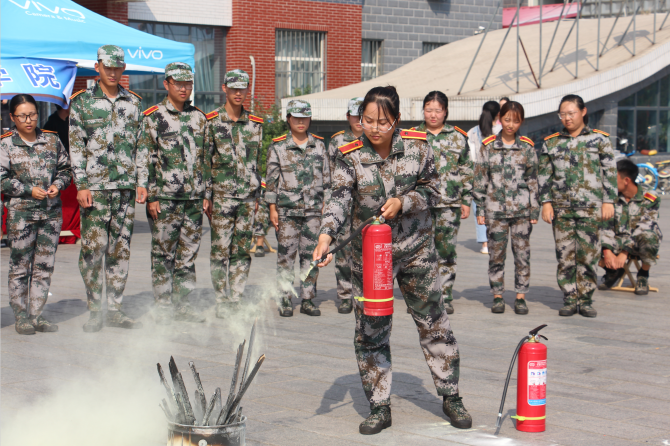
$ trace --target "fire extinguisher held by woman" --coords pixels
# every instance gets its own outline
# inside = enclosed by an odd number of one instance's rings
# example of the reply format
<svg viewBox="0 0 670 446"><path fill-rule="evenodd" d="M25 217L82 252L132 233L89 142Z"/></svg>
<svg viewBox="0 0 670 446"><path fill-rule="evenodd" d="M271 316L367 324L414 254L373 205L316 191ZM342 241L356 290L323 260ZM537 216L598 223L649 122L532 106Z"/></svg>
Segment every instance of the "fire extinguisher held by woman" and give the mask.
<svg viewBox="0 0 670 446"><path fill-rule="evenodd" d="M420 343L439 395L444 397L443 409L454 427L471 428L472 420L458 395L459 352L438 287L437 259L432 232L431 208L439 199L439 182L432 151L423 132L399 130L399 97L394 87L376 87L369 91L360 107L364 136L340 147L333 179L331 199L327 201L324 209L318 244L314 252L314 260L321 259L329 250L329 245L337 236L353 204L352 227L358 227L381 209L382 217L389 223L391 231L391 254L393 267L391 281L395 277L419 332ZM392 315L374 316L364 309L365 291L363 240L358 237L353 240L352 281L355 303L356 327L354 345L363 387L371 408L371 415L359 425L361 434L375 434L391 425L390 394L392 377L390 343ZM323 267L333 259L330 253L318 266Z"/></svg>

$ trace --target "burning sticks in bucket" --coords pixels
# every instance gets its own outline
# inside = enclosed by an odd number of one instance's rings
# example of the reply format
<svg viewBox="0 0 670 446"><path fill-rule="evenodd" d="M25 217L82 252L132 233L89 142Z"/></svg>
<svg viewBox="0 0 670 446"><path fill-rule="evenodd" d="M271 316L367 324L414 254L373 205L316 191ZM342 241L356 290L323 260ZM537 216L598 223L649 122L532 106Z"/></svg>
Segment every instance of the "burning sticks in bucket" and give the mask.
<svg viewBox="0 0 670 446"><path fill-rule="evenodd" d="M160 363L157 364L158 374L167 394L167 398L159 405L170 422L184 425L201 426L221 426L239 422L242 418L242 409L240 402L256 375L265 358L265 354L260 356L250 373L248 373L255 334L256 323L255 322L251 332L245 363L243 370L240 368L246 340L242 342L238 348L234 370L229 393L224 406L222 404L221 389L217 387L208 404L205 396L205 392L198 373L193 362L189 362L189 366L193 375L196 386L194 398L194 405L191 404L182 376L177 367L173 357L170 358L169 369L172 381L172 387L167 380Z"/></svg>

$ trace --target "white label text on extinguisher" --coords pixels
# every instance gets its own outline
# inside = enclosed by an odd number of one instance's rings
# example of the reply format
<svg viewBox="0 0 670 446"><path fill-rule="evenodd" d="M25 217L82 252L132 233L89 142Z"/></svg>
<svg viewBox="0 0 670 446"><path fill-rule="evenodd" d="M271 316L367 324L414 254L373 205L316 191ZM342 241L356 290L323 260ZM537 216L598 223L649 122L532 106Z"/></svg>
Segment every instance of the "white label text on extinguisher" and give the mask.
<svg viewBox="0 0 670 446"><path fill-rule="evenodd" d="M375 243L374 248L374 290L392 290L393 288L392 248L392 243Z"/></svg>
<svg viewBox="0 0 670 446"><path fill-rule="evenodd" d="M538 406L546 404L546 376L547 372L546 365L546 360L539 361L528 361L528 404L531 406Z"/></svg>

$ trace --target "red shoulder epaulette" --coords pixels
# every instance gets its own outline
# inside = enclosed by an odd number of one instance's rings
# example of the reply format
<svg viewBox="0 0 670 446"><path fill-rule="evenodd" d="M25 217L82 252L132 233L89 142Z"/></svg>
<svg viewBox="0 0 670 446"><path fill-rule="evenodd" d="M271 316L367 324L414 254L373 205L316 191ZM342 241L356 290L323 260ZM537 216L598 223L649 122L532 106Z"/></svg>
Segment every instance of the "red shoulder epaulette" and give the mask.
<svg viewBox="0 0 670 446"><path fill-rule="evenodd" d="M487 145L496 139L496 135L492 135L482 140L482 144Z"/></svg>
<svg viewBox="0 0 670 446"><path fill-rule="evenodd" d="M138 94L134 92L131 90L126 90L130 93L137 97L141 100L142 100L142 97Z"/></svg>
<svg viewBox="0 0 670 446"><path fill-rule="evenodd" d="M261 186L262 188L266 188L266 182L261 182Z"/></svg>
<svg viewBox="0 0 670 446"><path fill-rule="evenodd" d="M218 111L215 110L205 115L208 121L209 120L210 120L218 116L220 116L219 115Z"/></svg>
<svg viewBox="0 0 670 446"><path fill-rule="evenodd" d="M649 192L647 192L644 194L644 198L645 198L652 202L655 202L657 198L657 196Z"/></svg>
<svg viewBox="0 0 670 446"><path fill-rule="evenodd" d="M46 133L52 133L57 134L58 132L50 130L43 129L39 129L43 132Z"/></svg>
<svg viewBox="0 0 670 446"><path fill-rule="evenodd" d="M11 136L13 132L11 131L9 131L5 133L0 136L0 138L5 138Z"/></svg>
<svg viewBox="0 0 670 446"><path fill-rule="evenodd" d="M408 130L412 131L415 131L416 129L417 128L413 127Z"/></svg>
<svg viewBox="0 0 670 446"><path fill-rule="evenodd" d="M264 119L250 114L249 117L250 120L254 122L261 123L261 124L264 123Z"/></svg>
<svg viewBox="0 0 670 446"><path fill-rule="evenodd" d="M601 134L607 137L611 136L610 135L609 133L596 129L592 129L593 132Z"/></svg>
<svg viewBox="0 0 670 446"><path fill-rule="evenodd" d="M468 136L467 132L466 132L458 127L456 126L454 126L454 129L462 134L467 138Z"/></svg>
<svg viewBox="0 0 670 446"><path fill-rule="evenodd" d="M204 115L206 115L206 113L200 109L198 107L194 106L195 109L199 111Z"/></svg>
<svg viewBox="0 0 670 446"><path fill-rule="evenodd" d="M87 90L85 89L78 91L73 94L70 96L70 100L74 99L77 96L81 94Z"/></svg>
<svg viewBox="0 0 670 446"><path fill-rule="evenodd" d="M333 138L337 136L337 135L344 134L345 132L345 130L342 130L332 135L331 138Z"/></svg>
<svg viewBox="0 0 670 446"><path fill-rule="evenodd" d="M546 141L550 139L556 137L560 135L560 132L557 132L544 138L545 142Z"/></svg>
<svg viewBox="0 0 670 446"><path fill-rule="evenodd" d="M426 140L426 132L422 132L413 130L403 130L400 132L400 136L404 139L413 139Z"/></svg>
<svg viewBox="0 0 670 446"><path fill-rule="evenodd" d="M342 154L346 154L355 150L359 149L363 146L363 142L361 140L357 139L353 141L339 147L338 148L341 152Z"/></svg>
<svg viewBox="0 0 670 446"><path fill-rule="evenodd" d="M323 140L324 138L312 133L311 134L312 136L318 139Z"/></svg>
<svg viewBox="0 0 670 446"><path fill-rule="evenodd" d="M159 109L158 105L154 105L143 112L144 115L147 116L148 116L154 112Z"/></svg>
<svg viewBox="0 0 670 446"><path fill-rule="evenodd" d="M273 139L274 142L279 142L285 140L287 138L287 134L285 134L281 136Z"/></svg>
<svg viewBox="0 0 670 446"><path fill-rule="evenodd" d="M527 143L534 147L534 142L529 138L525 136L521 136L519 139L522 141Z"/></svg>

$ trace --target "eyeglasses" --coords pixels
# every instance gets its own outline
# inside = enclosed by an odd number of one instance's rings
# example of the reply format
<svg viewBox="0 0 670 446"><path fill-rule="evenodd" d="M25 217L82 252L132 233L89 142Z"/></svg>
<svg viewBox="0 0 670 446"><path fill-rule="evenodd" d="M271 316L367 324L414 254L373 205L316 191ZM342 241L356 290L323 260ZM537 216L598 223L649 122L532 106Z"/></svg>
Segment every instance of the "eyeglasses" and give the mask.
<svg viewBox="0 0 670 446"><path fill-rule="evenodd" d="M384 125L380 125L378 121L376 126L365 124L363 122L361 117L360 122L360 124L364 130L372 131L374 129L381 133L386 133L390 131L396 123L397 119L392 122L394 123Z"/></svg>
<svg viewBox="0 0 670 446"><path fill-rule="evenodd" d="M189 91L193 89L193 83L191 82L169 82L169 84L174 86L178 91L181 90L185 90Z"/></svg>
<svg viewBox="0 0 670 446"><path fill-rule="evenodd" d="M566 118L572 118L578 113L576 112L572 112L568 113L558 113L559 118L562 120Z"/></svg>
<svg viewBox="0 0 670 446"><path fill-rule="evenodd" d="M28 121L28 120L33 121L37 121L38 117L38 113L31 113L26 115L24 114L18 115L12 114L20 123L24 123Z"/></svg>

